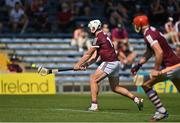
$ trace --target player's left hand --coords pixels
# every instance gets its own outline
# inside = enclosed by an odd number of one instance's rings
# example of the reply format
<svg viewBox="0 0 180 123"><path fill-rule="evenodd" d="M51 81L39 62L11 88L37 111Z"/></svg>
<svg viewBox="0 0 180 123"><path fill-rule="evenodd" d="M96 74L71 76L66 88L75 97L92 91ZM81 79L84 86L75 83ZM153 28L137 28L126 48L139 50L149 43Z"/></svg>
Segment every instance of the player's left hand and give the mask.
<svg viewBox="0 0 180 123"><path fill-rule="evenodd" d="M132 67L131 70L132 75L136 75L137 72L141 67L143 65L138 63Z"/></svg>
<svg viewBox="0 0 180 123"><path fill-rule="evenodd" d="M81 66L81 70L86 70L88 68L89 64L87 62L82 65Z"/></svg>
<svg viewBox="0 0 180 123"><path fill-rule="evenodd" d="M80 69L81 70L85 71L87 68L86 66L81 66Z"/></svg>
<svg viewBox="0 0 180 123"><path fill-rule="evenodd" d="M153 69L152 71L151 69L150 76L152 77L156 77L160 75L161 75L161 71L160 71Z"/></svg>

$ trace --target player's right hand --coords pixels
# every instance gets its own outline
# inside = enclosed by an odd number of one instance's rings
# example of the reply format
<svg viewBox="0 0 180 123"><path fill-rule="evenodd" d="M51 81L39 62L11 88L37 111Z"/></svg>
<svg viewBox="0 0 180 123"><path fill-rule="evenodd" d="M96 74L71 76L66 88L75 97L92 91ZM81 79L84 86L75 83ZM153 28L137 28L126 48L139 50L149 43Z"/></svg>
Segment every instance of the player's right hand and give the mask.
<svg viewBox="0 0 180 123"><path fill-rule="evenodd" d="M131 71L132 75L136 75L137 71L141 68L142 64L139 63L135 65L131 68Z"/></svg>
<svg viewBox="0 0 180 123"><path fill-rule="evenodd" d="M75 71L81 70L81 66L79 64L75 64L74 68L74 72Z"/></svg>
<svg viewBox="0 0 180 123"><path fill-rule="evenodd" d="M155 69L151 70L150 75L151 79L153 77L156 77L162 74L162 72L157 70L153 70Z"/></svg>
<svg viewBox="0 0 180 123"><path fill-rule="evenodd" d="M77 64L79 63L75 64L74 69L75 71L82 70L86 70L88 68L89 64L87 62L81 65Z"/></svg>

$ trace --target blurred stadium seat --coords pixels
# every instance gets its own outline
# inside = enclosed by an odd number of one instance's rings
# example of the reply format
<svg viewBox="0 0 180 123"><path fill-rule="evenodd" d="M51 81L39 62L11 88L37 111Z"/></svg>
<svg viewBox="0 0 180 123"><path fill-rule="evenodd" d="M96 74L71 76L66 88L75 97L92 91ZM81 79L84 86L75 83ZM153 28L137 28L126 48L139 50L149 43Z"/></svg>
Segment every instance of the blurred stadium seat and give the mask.
<svg viewBox="0 0 180 123"><path fill-rule="evenodd" d="M140 14L147 14L150 18L151 23L155 26L162 28L164 23L168 17L166 14L168 12L164 12L165 18L158 18L158 21L154 21L154 16L150 6L153 2L144 0L140 1L132 0L111 0L113 1L104 0L100 1L96 0L89 0L87 4L85 0L79 0L77 1L73 0L66 3L72 5L74 9L73 14L72 26L65 33L58 25L58 20L57 15L59 11L59 6L61 6L64 1L50 0L44 0L43 6L47 14L47 21L51 24L51 28L45 32L41 32L37 30L33 27L33 13L31 9L31 2L26 6L24 0L20 0L22 1L22 6L29 19L29 25L24 33L16 32L12 32L12 31L8 23L10 17L5 16L8 12L3 13L5 9L1 9L1 7L7 7L1 3L0 8L0 12L4 16L0 16L0 25L2 22L3 28L1 33L0 31L0 38L1 50L2 50L8 53L15 54L23 59L21 61L26 63L26 71L35 71L35 69L31 68L31 64L35 64L42 65L49 68L57 68L61 67L66 68L72 67L79 59L83 54L83 52L78 52L78 48L75 46L71 46L71 40L73 36L73 30L75 29L75 25L80 24L84 24L86 28L88 21L92 19L100 19L104 23L108 23L111 30L113 26L109 19L112 11L116 11L119 4L122 8L119 9L118 13L120 13L122 23L126 26L128 32L129 42L132 47L137 54L135 61L138 61L143 54L145 47L142 35L136 34L132 26L132 19L135 15ZM58 86L58 83L75 82L82 82L87 83L89 80L89 76L96 67L97 69L97 64L94 64L86 71L75 72L71 71L64 72L56 74L56 81ZM122 84L126 84L126 82L132 83L132 77L130 73L130 68L119 73ZM143 65L142 70L149 71L153 66L154 59L150 59L147 64ZM176 22L179 15L179 12L176 16L176 14L172 15ZM164 7L167 7L167 2L161 1ZM171 45L172 49L176 46ZM82 5L86 5L87 9ZM179 1L175 0L176 2L180 3ZM86 9L90 10L92 11L86 11Z"/></svg>
<svg viewBox="0 0 180 123"><path fill-rule="evenodd" d="M18 37L19 38L0 38L0 44L4 44L5 48L1 47L2 51L3 49L13 51L17 56L21 57L23 62L27 63L26 69L27 67L27 71L35 71L35 70L31 68L31 64L43 65L44 67L51 68L68 68L73 67L73 66L79 59L83 54L82 52L77 52L77 47L73 46L70 45L70 40L72 39L66 38L67 39L61 38L38 38L31 36L30 38L26 38L22 36L22 38ZM71 71L63 72L56 74L56 79L57 87L59 87L58 83L64 83L64 84L68 82L81 83L88 84L89 79L89 75L97 68L97 64L92 64L87 71L81 71L77 72ZM143 39L138 39L130 38L129 41L132 47L133 47L137 54L136 61L141 57L143 53L145 48L144 44ZM123 84L132 83L133 79L130 73L130 69L128 69L124 71L120 71L119 76L120 74L120 78L121 84ZM148 71L153 67L153 63L154 59L150 59L149 62L142 67L142 71Z"/></svg>

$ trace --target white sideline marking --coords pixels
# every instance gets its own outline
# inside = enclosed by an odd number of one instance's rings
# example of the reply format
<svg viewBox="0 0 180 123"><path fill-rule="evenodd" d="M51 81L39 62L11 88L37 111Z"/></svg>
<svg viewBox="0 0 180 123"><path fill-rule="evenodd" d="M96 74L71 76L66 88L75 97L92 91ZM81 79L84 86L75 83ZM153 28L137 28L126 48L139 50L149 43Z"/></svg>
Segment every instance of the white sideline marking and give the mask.
<svg viewBox="0 0 180 123"><path fill-rule="evenodd" d="M53 110L62 111L68 111L75 112L88 113L99 113L110 114L123 115L129 115L130 114L135 115L139 115L144 116L142 115L147 116L151 116L154 114L144 114L143 112L138 114L134 113L129 113L115 112L101 111L94 112L92 111L79 110L73 109L66 109L58 108L60 109L55 109ZM172 115L170 114L169 116L179 117L180 115Z"/></svg>
<svg viewBox="0 0 180 123"><path fill-rule="evenodd" d="M89 113L97 113L101 114L99 113L105 114L120 115L127 115L131 114L134 115L147 116L151 116L154 114L147 114L143 113L143 111L141 111L141 113L136 114L138 113L126 113L118 112L114 112L108 111L110 112L106 111L97 111L97 112L82 110L74 109L70 109L66 108L68 109L60 108L48 108L50 109L46 108L11 108L13 107L7 109L11 109L15 110L13 109L22 110L38 110L53 111L65 111L74 112ZM180 117L180 115L170 114L169 115L169 116L178 117ZM0 108L1 111L3 109L1 108Z"/></svg>

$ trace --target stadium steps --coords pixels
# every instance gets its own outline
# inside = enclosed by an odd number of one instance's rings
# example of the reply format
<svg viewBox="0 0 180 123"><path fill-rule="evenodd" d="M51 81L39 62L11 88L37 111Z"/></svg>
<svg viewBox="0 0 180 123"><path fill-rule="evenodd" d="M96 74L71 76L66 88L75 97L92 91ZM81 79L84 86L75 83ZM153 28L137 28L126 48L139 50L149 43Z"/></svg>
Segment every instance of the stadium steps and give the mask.
<svg viewBox="0 0 180 123"><path fill-rule="evenodd" d="M65 58L67 57L63 58L57 58L57 57L49 59L45 58L42 58L34 59L34 57L30 57L30 58L27 57L23 59L24 62L35 63L74 63L78 62L79 58Z"/></svg>
<svg viewBox="0 0 180 123"><path fill-rule="evenodd" d="M22 57L24 63L30 64L29 65L25 67L29 69L27 70L35 70L36 69L32 69L31 64L43 65L45 67L53 69L54 68L70 68L80 59L83 54L83 53L77 51L77 48L73 46L70 46L71 39L50 38L10 38L6 37L8 38L1 38L0 41L1 44L5 44L5 49L11 50L21 57ZM56 75L56 81L58 85L58 83L75 82L82 82L87 83L89 80L89 75L95 71L93 70L99 67L95 64L94 64L90 66L90 68L86 71L75 71L77 72L71 71L61 72L57 74ZM137 62L142 55L143 55L143 52L142 52L145 48L143 39L129 39L130 44L132 44L132 46L136 52L138 56L137 55L136 60ZM123 82L132 82L132 78L130 73L130 69L125 70L127 71L120 71L119 76L120 74L120 80ZM151 60L147 64L143 65L142 70L148 70L152 68L154 59L149 59Z"/></svg>
<svg viewBox="0 0 180 123"><path fill-rule="evenodd" d="M56 38L52 39L48 39L40 38L41 39L35 38L30 38L26 39L22 38L1 38L0 41L1 43L10 44L70 44L71 40L72 39L60 39Z"/></svg>
<svg viewBox="0 0 180 123"><path fill-rule="evenodd" d="M55 33L57 34L49 33L36 33L38 32L34 33L32 32L30 33L24 33L23 36L20 32L19 34L17 33L7 33L3 34L5 33L0 34L0 38L26 38L26 39L34 37L32 38L43 38L41 37L49 39L55 38L62 39L72 38L73 34L71 33Z"/></svg>
<svg viewBox="0 0 180 123"><path fill-rule="evenodd" d="M142 39L133 39L131 38L127 41L131 44L136 44L134 45L140 44L144 44L144 40Z"/></svg>
<svg viewBox="0 0 180 123"><path fill-rule="evenodd" d="M51 69L59 69L64 68L62 69L67 68L73 68L73 67L75 63L70 64L66 63L62 64L57 63L59 64L51 63L40 64L36 63L37 66L41 66ZM96 69L97 67L97 65L96 64L92 64L91 67L90 65L88 69ZM31 68L31 67L30 66L30 68Z"/></svg>
<svg viewBox="0 0 180 123"><path fill-rule="evenodd" d="M49 56L51 57L47 56L36 56L38 57L30 56L24 56L26 57L22 57L22 60L31 64L34 63L40 63L38 64L47 63L52 63L50 64L55 63L56 64L59 62L57 61L61 61L58 63L62 64L60 63L73 63L71 64L76 63L76 61L77 61L82 57L80 56L74 56L76 57L72 56L74 57L69 56L71 57L65 56L58 57L56 56ZM65 60L67 59L74 59L72 60Z"/></svg>
<svg viewBox="0 0 180 123"><path fill-rule="evenodd" d="M68 71L57 73L56 76L70 76L68 75L72 76L76 75L74 76L78 75L81 76L88 75L92 74L94 71L95 70L90 70L86 71ZM121 71L120 70L119 75L125 76L129 76L129 72L127 71ZM97 66L96 65L96 67L97 67Z"/></svg>
<svg viewBox="0 0 180 123"><path fill-rule="evenodd" d="M37 50L39 51L32 50L34 51L30 50L16 50L16 54L23 57L26 56L32 56L36 57L41 56L50 56L48 57L53 56L66 56L70 57L69 56L73 57L74 55L74 57L77 56L82 56L83 54L82 52L74 51L75 50L71 51L65 52L65 50L62 52L55 52L59 50L54 50L56 51L52 50L48 51L50 50L43 51L45 50ZM136 57L140 57L143 56L143 52L141 51L136 51L136 52L138 56Z"/></svg>
<svg viewBox="0 0 180 123"><path fill-rule="evenodd" d="M146 49L146 46L142 45L130 45L134 47L132 48L137 51L138 50L142 51Z"/></svg>
<svg viewBox="0 0 180 123"><path fill-rule="evenodd" d="M40 51L17 51L15 52L18 56L22 57L31 56L36 57L41 56L45 56L49 57L54 56L59 57L63 56L72 57L81 56L84 54L81 52L72 52L74 51L70 52L53 52L55 51L51 52L47 51L48 52Z"/></svg>
<svg viewBox="0 0 180 123"><path fill-rule="evenodd" d="M75 46L69 46L55 45L50 45L46 46L38 45L34 46L30 45L22 46L12 45L8 45L7 48L18 50L22 49L23 50L37 50L35 49L42 50L50 50L48 49L53 50L59 50L57 49L65 50L70 49L75 50L78 48Z"/></svg>
<svg viewBox="0 0 180 123"><path fill-rule="evenodd" d="M60 83L73 82L85 83L89 82L90 78L89 77L77 76L64 77L62 76L56 76L56 79L55 79L57 83ZM132 85L133 79L129 77L129 78L122 76L120 76L119 79L120 79L120 83L125 84L126 84L127 81L129 85L130 82ZM107 78L103 81L108 81L108 78Z"/></svg>

